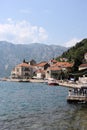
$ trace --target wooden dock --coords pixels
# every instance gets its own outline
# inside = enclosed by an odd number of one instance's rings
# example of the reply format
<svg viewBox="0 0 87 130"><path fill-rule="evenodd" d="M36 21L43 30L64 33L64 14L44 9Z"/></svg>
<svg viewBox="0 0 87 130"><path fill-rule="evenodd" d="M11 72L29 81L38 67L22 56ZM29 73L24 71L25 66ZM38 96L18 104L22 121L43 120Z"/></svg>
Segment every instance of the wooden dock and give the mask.
<svg viewBox="0 0 87 130"><path fill-rule="evenodd" d="M75 88L69 89L68 98L67 96L67 101L71 103L73 102L76 103L76 102L87 103L87 86L82 86L79 88Z"/></svg>
<svg viewBox="0 0 87 130"><path fill-rule="evenodd" d="M72 103L72 102L76 103L79 102L83 102L83 103L87 102L87 96L74 95L70 96L67 97L67 102Z"/></svg>

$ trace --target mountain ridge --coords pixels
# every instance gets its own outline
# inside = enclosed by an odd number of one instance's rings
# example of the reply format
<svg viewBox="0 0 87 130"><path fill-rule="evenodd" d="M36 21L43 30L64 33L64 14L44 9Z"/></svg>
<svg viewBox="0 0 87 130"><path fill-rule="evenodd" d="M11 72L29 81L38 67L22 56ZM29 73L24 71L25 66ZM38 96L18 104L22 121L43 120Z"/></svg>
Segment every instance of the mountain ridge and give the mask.
<svg viewBox="0 0 87 130"><path fill-rule="evenodd" d="M13 67L18 64L22 62L24 58L27 61L29 61L33 59L37 62L43 61L47 61L60 55L65 51L68 49L65 47L64 47L57 45L48 45L40 43L23 44L15 44L10 42L4 41L0 41L0 57L1 61L0 66L0 76L6 76L10 75L10 73Z"/></svg>

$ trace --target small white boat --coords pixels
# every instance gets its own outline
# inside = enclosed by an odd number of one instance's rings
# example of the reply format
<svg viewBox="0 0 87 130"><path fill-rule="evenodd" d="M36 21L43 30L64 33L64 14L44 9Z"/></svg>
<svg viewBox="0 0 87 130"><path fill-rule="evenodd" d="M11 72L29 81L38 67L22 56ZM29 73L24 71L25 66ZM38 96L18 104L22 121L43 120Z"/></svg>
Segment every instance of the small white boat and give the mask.
<svg viewBox="0 0 87 130"><path fill-rule="evenodd" d="M48 85L59 85L58 81L56 79L50 78L48 80Z"/></svg>

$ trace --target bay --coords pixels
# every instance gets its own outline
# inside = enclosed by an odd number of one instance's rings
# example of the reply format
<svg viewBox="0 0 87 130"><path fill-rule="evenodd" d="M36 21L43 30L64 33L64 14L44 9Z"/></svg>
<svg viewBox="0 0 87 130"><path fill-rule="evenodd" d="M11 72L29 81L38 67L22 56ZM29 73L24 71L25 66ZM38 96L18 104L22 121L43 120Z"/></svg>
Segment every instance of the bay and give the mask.
<svg viewBox="0 0 87 130"><path fill-rule="evenodd" d="M44 83L33 83L5 82L0 82L0 130L86 130L87 126L87 106L83 104L68 104L66 100L68 93L68 89L64 87L58 86L49 86Z"/></svg>

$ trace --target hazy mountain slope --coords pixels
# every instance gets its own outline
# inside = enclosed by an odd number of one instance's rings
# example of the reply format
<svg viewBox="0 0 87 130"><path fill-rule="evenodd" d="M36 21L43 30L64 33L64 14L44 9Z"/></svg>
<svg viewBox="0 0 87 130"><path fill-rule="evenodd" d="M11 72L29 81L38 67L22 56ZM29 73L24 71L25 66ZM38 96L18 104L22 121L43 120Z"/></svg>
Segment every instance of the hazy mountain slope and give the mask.
<svg viewBox="0 0 87 130"><path fill-rule="evenodd" d="M1 59L0 66L0 76L6 76L10 75L11 70L14 66L23 61L24 58L25 60L29 61L33 59L37 61L38 62L43 61L47 61L52 58L56 57L60 55L65 51L67 50L67 48L55 45L48 45L37 43L35 43L27 45L17 44L13 44L8 42L2 41L0 41L0 61Z"/></svg>

